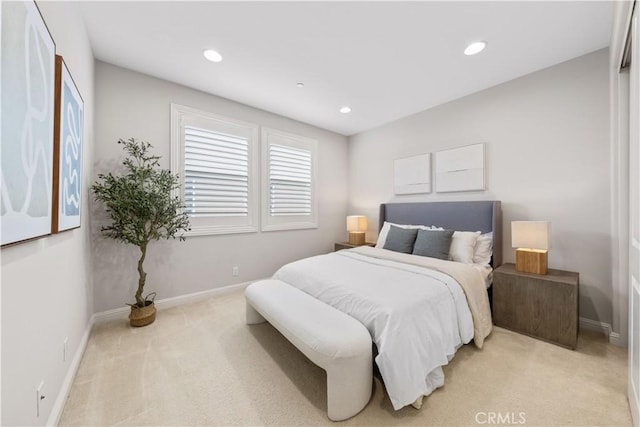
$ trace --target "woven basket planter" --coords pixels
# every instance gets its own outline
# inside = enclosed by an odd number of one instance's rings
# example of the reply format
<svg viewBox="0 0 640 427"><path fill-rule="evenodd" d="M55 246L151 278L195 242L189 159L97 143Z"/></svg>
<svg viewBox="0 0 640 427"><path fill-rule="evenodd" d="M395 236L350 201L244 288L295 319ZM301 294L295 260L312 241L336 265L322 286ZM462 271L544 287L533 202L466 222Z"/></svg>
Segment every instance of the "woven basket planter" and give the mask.
<svg viewBox="0 0 640 427"><path fill-rule="evenodd" d="M131 310L129 318L130 320L130 325L134 327L140 327L148 325L154 322L156 317L156 310L155 305L153 301L147 301L147 305L141 308L131 306Z"/></svg>

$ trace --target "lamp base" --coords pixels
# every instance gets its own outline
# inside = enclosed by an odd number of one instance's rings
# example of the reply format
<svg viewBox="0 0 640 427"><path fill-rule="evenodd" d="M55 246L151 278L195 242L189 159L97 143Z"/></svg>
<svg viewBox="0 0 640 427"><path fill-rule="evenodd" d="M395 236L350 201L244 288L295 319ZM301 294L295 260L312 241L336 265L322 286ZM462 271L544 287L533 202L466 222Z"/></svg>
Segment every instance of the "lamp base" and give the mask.
<svg viewBox="0 0 640 427"><path fill-rule="evenodd" d="M349 241L348 239L349 244L353 245L358 246L364 245L366 242L365 236L365 232L349 232Z"/></svg>
<svg viewBox="0 0 640 427"><path fill-rule="evenodd" d="M516 271L541 275L547 275L547 250L521 249L516 249L516 262L515 267Z"/></svg>

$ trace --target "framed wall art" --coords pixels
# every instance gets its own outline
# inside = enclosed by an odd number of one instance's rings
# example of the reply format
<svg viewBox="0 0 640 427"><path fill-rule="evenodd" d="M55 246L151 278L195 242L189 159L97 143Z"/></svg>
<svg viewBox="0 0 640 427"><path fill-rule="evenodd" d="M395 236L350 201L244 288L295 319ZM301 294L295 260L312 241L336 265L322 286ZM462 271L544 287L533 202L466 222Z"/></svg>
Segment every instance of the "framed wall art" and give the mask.
<svg viewBox="0 0 640 427"><path fill-rule="evenodd" d="M2 2L1 25L1 109L0 118L2 155L0 164L1 244L5 245L51 234L52 201L54 107L55 44L34 1L14 2Z"/></svg>
<svg viewBox="0 0 640 427"><path fill-rule="evenodd" d="M440 151L435 153L435 184L436 192L452 192L485 190L484 157L484 144L480 143L463 147Z"/></svg>
<svg viewBox="0 0 640 427"><path fill-rule="evenodd" d="M428 153L420 155L404 158L394 160L394 192L399 195L406 194L431 193L431 155Z"/></svg>
<svg viewBox="0 0 640 427"><path fill-rule="evenodd" d="M81 219L81 188L82 166L83 136L83 100L62 57L56 55L56 74L54 148L53 210L52 219L52 232L55 233L80 227Z"/></svg>

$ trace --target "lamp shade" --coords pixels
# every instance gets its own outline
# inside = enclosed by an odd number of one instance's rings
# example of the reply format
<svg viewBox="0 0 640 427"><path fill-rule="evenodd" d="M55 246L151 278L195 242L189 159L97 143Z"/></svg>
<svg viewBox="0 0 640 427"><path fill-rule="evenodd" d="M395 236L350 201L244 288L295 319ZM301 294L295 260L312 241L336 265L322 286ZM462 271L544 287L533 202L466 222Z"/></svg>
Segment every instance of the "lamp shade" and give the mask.
<svg viewBox="0 0 640 427"><path fill-rule="evenodd" d="M366 216L358 215L353 215L351 216L347 216L346 223L347 227L347 231L352 232L362 232L367 231L368 225Z"/></svg>
<svg viewBox="0 0 640 427"><path fill-rule="evenodd" d="M551 233L549 221L511 221L512 247L517 248L526 248L542 250L546 250L550 249L550 235Z"/></svg>

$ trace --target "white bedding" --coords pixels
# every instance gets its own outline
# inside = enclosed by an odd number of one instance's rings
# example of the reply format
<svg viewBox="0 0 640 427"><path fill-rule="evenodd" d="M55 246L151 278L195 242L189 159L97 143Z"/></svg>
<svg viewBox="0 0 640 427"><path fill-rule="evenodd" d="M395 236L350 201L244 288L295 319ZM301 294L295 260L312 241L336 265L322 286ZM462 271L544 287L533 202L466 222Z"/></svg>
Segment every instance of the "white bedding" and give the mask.
<svg viewBox="0 0 640 427"><path fill-rule="evenodd" d="M489 265L475 264L471 264L473 267L481 273L485 283L486 289L487 287L488 290L492 283L493 277L492 272L493 274L493 268Z"/></svg>
<svg viewBox="0 0 640 427"><path fill-rule="evenodd" d="M422 267L383 259L387 250L367 248L371 256L350 249L305 259L286 265L276 272L274 277L300 289L320 300L354 317L366 326L377 346L379 353L376 360L393 406L397 410L412 403L443 385L444 377L441 366L446 365L459 347L474 338L474 326L471 313L462 287L449 275ZM483 285L483 279L478 271L479 286Z"/></svg>

